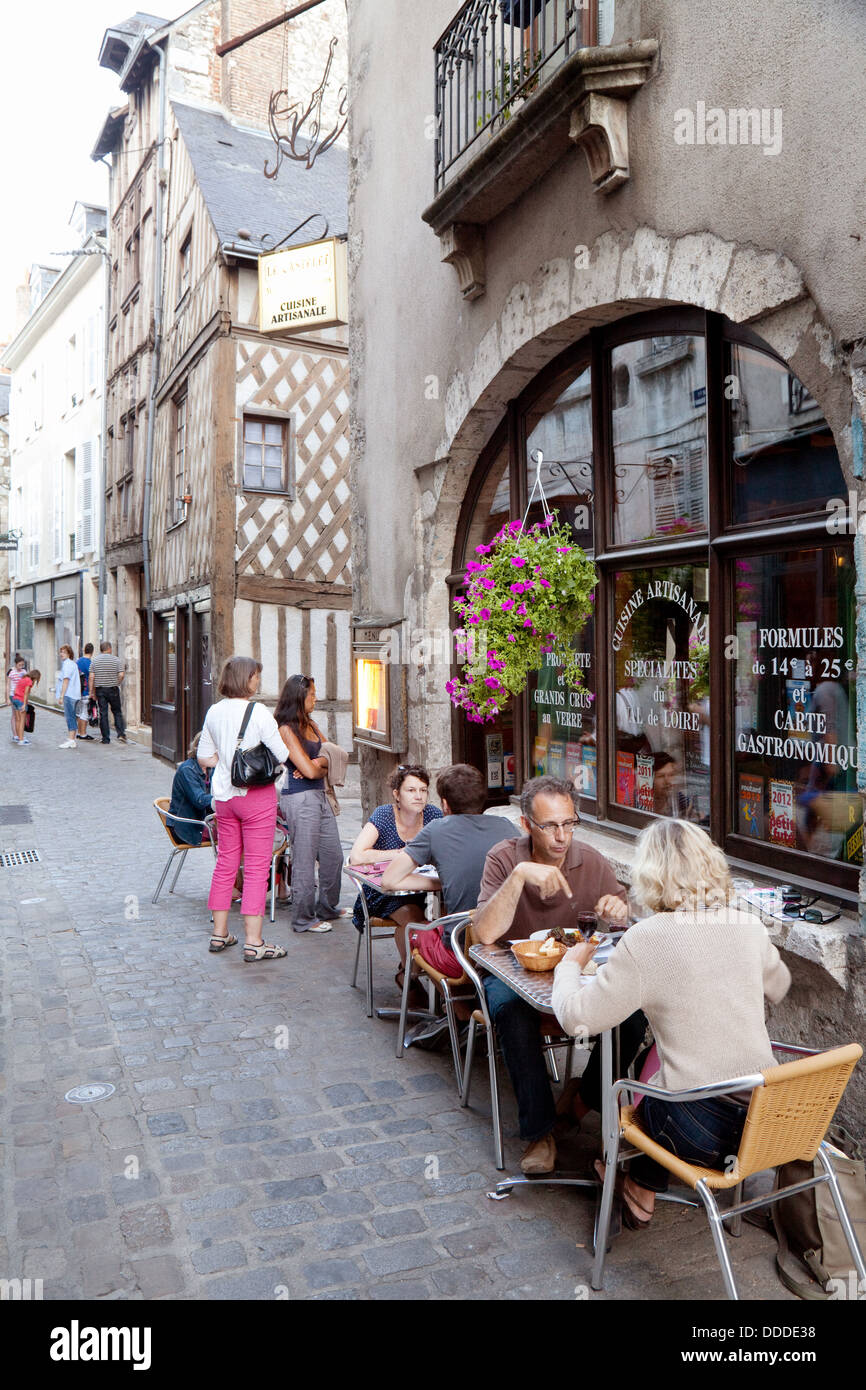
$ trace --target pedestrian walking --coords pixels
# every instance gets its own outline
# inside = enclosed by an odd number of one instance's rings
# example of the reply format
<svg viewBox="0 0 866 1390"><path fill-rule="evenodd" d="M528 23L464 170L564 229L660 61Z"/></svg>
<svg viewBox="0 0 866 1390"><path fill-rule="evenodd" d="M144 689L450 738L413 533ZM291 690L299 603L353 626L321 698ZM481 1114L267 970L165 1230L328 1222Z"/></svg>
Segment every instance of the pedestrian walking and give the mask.
<svg viewBox="0 0 866 1390"><path fill-rule="evenodd" d="M325 779L327 760L321 753L324 736L311 718L316 701L315 683L311 678L298 674L290 677L283 688L275 710L275 718L288 753L287 773L281 796L281 809L292 845L292 925L295 932L329 932L333 921L349 914L339 908L343 856L336 819L326 796ZM315 882L318 863L318 890Z"/></svg>
<svg viewBox="0 0 866 1390"><path fill-rule="evenodd" d="M110 742L109 719L109 707L113 715L117 740L123 743L127 743L126 726L122 710L120 690L125 674L122 662L112 652L112 643L103 640L100 644L100 655L93 658L90 673L90 683L98 705L102 745L106 745Z"/></svg>
<svg viewBox="0 0 866 1390"><path fill-rule="evenodd" d="M16 653L13 664L7 672L7 697L11 710L11 737L14 744L20 740L17 731L17 711L12 697L14 687L17 683L20 676L26 669L26 662L20 653Z"/></svg>
<svg viewBox="0 0 866 1390"><path fill-rule="evenodd" d="M20 672L12 692L11 701L16 720L16 741L19 745L30 744L31 740L25 733L26 712L29 701L30 691L41 679L41 672L35 668L29 672L25 670Z"/></svg>
<svg viewBox="0 0 866 1390"><path fill-rule="evenodd" d="M94 737L88 731L88 724L90 700L92 693L90 686L90 673L94 648L92 643L87 643L84 648L84 655L78 658L76 663L79 669L81 684L81 699L86 702L85 706L80 706L77 724L77 739L92 741ZM81 707L85 709L85 714L81 718L80 711Z"/></svg>
<svg viewBox="0 0 866 1390"><path fill-rule="evenodd" d="M244 870L241 909L245 931L244 962L275 959L287 955L284 947L263 942L262 926L276 823L277 801L275 783L246 789L232 784L232 762L238 746L246 752L263 742L281 764L286 760L286 749L272 714L255 701L261 678L262 663L246 657L231 657L225 662L218 683L219 701L208 710L197 751L199 765L212 768L211 791L215 801L217 825L217 858L207 905L213 913L214 932L208 949L217 953L237 943L237 938L228 934L228 920L233 888L243 854ZM250 715L242 736L241 731L246 715Z"/></svg>
<svg viewBox="0 0 866 1390"><path fill-rule="evenodd" d="M75 661L73 649L68 645L62 645L59 650L61 665L57 681L55 693L57 701L62 705L67 727L67 739L58 746L62 749L74 749L78 746L76 742L77 724L77 704L81 694L80 672Z"/></svg>

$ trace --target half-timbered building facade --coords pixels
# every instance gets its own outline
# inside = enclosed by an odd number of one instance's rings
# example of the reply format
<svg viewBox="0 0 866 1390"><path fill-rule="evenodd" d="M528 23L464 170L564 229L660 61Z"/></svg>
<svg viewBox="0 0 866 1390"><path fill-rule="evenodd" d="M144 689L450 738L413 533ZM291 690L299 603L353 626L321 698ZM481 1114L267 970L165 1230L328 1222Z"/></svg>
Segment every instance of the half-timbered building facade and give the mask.
<svg viewBox="0 0 866 1390"><path fill-rule="evenodd" d="M102 61L118 69L130 107L110 116L96 150L110 145L113 169L112 236L119 272L131 219L117 214L130 196L129 111L148 112L147 148L155 151L155 196L141 199L153 213L141 230L149 245L148 374L141 413L117 386L113 443L116 462L107 481L107 508L113 519L107 553L134 540L123 531L123 500L111 492L131 485L127 529L140 528L142 615L149 634L142 713L151 723L153 753L177 760L203 719L222 660L235 651L263 661L263 698L274 701L287 676L299 670L316 678L323 727L346 746L351 742L349 627L351 600L348 461L348 378L346 329L337 327L299 334L259 331L258 258L275 247L346 234L347 159L338 143L311 168L285 159L276 178L265 178L265 164L273 168L275 145L267 133L267 82L307 83L319 60L320 77L332 37L346 30L343 4L323 5L314 25L294 24L291 35L269 34L239 49L230 64L214 52L221 37L261 18L256 5L234 6L211 0L168 25L145 16L123 59L124 25L105 36ZM115 621L121 645L134 615L117 604ZM109 367L110 381L125 370L125 352L118 342Z"/></svg>

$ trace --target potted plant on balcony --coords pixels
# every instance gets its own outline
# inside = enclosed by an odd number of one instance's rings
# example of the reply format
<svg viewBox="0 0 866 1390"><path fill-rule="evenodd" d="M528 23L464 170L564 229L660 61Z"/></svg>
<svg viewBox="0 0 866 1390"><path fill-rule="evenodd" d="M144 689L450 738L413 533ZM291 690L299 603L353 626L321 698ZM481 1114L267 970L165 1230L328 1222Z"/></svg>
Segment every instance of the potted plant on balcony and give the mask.
<svg viewBox="0 0 866 1390"><path fill-rule="evenodd" d="M458 655L465 659L461 675L445 684L453 705L463 709L470 721L479 723L495 719L511 697L524 691L529 674L543 666L545 655L552 654L567 687L580 688L582 676L574 641L590 613L597 577L594 565L574 540L572 530L551 511L530 528L518 519L503 526L490 543L476 547L477 558L467 564L465 597L454 600L463 625L455 635Z"/></svg>

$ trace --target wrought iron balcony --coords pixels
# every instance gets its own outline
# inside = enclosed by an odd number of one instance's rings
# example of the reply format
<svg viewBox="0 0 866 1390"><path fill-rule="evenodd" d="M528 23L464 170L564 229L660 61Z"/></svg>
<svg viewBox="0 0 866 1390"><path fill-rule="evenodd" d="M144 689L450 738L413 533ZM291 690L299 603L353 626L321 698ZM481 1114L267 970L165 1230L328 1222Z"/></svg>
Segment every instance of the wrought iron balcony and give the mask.
<svg viewBox="0 0 866 1390"><path fill-rule="evenodd" d="M599 0L467 0L435 46L435 194L439 195L451 175L482 143L509 121L516 110L578 49L598 44Z"/></svg>

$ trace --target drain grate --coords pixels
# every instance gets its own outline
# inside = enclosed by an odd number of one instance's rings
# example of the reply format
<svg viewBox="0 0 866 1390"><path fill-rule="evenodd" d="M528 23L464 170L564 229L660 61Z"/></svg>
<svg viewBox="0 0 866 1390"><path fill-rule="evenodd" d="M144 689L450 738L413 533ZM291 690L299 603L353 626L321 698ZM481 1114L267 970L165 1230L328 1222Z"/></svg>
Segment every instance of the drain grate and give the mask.
<svg viewBox="0 0 866 1390"><path fill-rule="evenodd" d="M12 850L0 852L0 868L12 868L41 862L40 852L35 849L25 849L23 850Z"/></svg>
<svg viewBox="0 0 866 1390"><path fill-rule="evenodd" d="M108 1097L114 1093L115 1087L109 1083L90 1083L77 1086L64 1095L65 1100L72 1103L83 1103L97 1101Z"/></svg>

